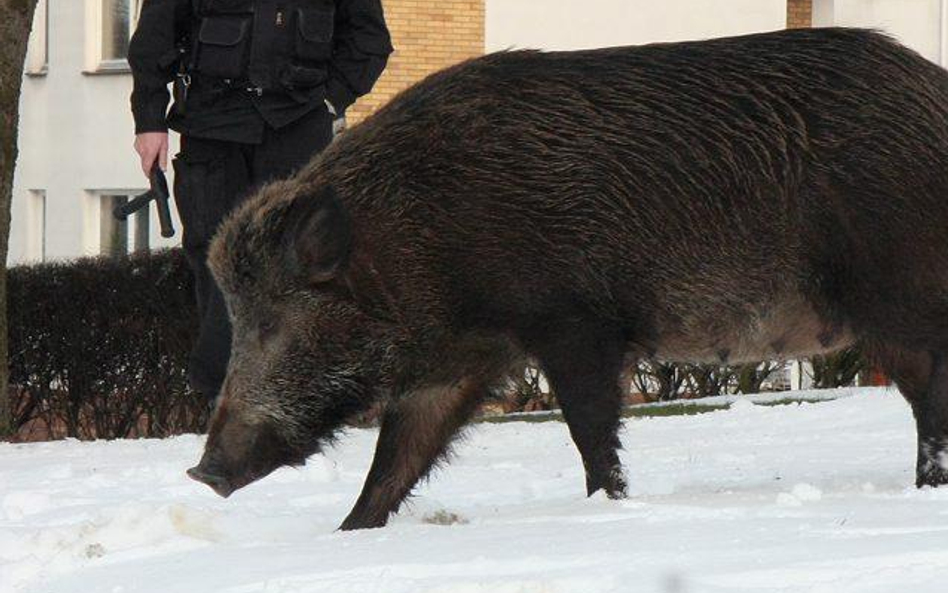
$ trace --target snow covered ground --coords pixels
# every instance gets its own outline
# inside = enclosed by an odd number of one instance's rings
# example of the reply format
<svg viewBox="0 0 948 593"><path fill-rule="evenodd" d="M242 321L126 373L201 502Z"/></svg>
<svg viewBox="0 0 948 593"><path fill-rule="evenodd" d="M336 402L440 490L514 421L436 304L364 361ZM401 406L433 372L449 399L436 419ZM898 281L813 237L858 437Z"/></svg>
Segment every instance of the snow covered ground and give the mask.
<svg viewBox="0 0 948 593"><path fill-rule="evenodd" d="M190 436L170 440L0 445L0 591L53 593L208 592L458 593L735 592L944 592L948 586L948 490L914 489L914 427L909 409L894 390L859 390L837 401L773 407L737 402L731 409L701 415L628 420L623 439L632 495L626 502L584 497L581 465L562 423L478 424L457 450L457 459L420 490L412 505L382 530L344 533L334 531L358 493L371 456L376 431L354 430L333 450L301 470L285 469L225 500L186 478L183 471L198 459L203 439Z"/></svg>

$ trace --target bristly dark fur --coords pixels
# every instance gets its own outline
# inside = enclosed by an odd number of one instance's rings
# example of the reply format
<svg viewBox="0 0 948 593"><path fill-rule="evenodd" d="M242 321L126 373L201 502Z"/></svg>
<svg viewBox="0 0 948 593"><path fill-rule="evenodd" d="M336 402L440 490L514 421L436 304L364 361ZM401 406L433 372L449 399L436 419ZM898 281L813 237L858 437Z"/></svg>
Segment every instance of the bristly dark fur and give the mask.
<svg viewBox="0 0 948 593"><path fill-rule="evenodd" d="M345 135L295 177L264 189L225 223L212 249L211 264L228 300L235 326L234 354L225 394L259 421L273 422L305 454L355 409L383 397L389 402L373 469L345 528L380 526L439 457L485 393L523 353L537 359L549 377L586 467L587 489L621 497L625 488L617 458L621 370L628 355L692 361L750 360L822 353L860 341L891 371L913 405L919 428L918 484L948 483L948 90L948 73L881 34L853 29L813 29L694 42L570 52L517 51L494 54L447 69L410 88ZM228 447L213 433L208 449Z"/></svg>

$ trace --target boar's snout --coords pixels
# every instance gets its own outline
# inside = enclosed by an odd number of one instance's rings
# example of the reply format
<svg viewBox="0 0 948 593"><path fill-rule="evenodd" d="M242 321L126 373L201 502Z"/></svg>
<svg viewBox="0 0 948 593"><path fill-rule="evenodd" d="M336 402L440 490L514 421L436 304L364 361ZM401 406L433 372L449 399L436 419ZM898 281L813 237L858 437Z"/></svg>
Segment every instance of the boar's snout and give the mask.
<svg viewBox="0 0 948 593"><path fill-rule="evenodd" d="M206 484L222 497L227 498L237 489L228 478L223 475L221 471L212 464L206 464L203 459L198 465L187 470L187 475L191 478L199 482Z"/></svg>
<svg viewBox="0 0 948 593"><path fill-rule="evenodd" d="M282 465L295 465L298 461L269 421L253 421L225 401L218 408L212 421L204 453L198 465L186 471L189 477L210 487L219 495L226 498L237 490L267 475Z"/></svg>

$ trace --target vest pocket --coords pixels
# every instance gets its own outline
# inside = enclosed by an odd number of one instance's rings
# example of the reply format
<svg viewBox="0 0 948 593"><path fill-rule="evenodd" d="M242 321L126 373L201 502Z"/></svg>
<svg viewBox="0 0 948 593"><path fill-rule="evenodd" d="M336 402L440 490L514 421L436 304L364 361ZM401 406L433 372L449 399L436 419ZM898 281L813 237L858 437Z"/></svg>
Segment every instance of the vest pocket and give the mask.
<svg viewBox="0 0 948 593"><path fill-rule="evenodd" d="M328 78L328 72L326 68L312 67L306 67L295 65L290 65L283 70L280 80L284 88L291 91L295 89L310 89L324 84Z"/></svg>
<svg viewBox="0 0 948 593"><path fill-rule="evenodd" d="M204 18L199 29L195 69L199 74L226 79L239 79L245 77L249 59L249 29L251 20L247 18L221 16Z"/></svg>
<svg viewBox="0 0 948 593"><path fill-rule="evenodd" d="M334 28L334 10L332 6L326 6L317 8L298 8L297 13L297 31L295 53L298 58L309 61L328 61L332 54L332 40Z"/></svg>

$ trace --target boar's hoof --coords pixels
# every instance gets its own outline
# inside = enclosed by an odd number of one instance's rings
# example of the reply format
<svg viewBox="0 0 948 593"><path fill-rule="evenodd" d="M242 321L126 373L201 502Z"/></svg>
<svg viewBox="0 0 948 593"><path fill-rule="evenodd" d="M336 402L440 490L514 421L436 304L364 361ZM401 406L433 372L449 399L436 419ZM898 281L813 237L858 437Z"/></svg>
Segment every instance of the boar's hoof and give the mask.
<svg viewBox="0 0 948 593"><path fill-rule="evenodd" d="M929 462L920 466L917 472L916 485L919 488L926 486L937 487L948 484L948 470L940 465L933 462Z"/></svg>
<svg viewBox="0 0 948 593"><path fill-rule="evenodd" d="M343 521L338 530L343 531L350 531L364 529L371 529L384 527L387 522L387 514L381 517L366 515L359 515L353 512Z"/></svg>
<svg viewBox="0 0 948 593"><path fill-rule="evenodd" d="M925 486L938 487L948 484L948 471L939 467L930 467L924 471L917 472L916 485L919 489Z"/></svg>
<svg viewBox="0 0 948 593"><path fill-rule="evenodd" d="M924 486L936 487L948 484L948 449L941 440L936 443L926 441L920 446L916 474L916 486L920 488Z"/></svg>
<svg viewBox="0 0 948 593"><path fill-rule="evenodd" d="M587 495L591 496L599 490L603 490L609 499L618 500L627 498L627 486L621 468L613 468L604 476L597 476L587 475Z"/></svg>

